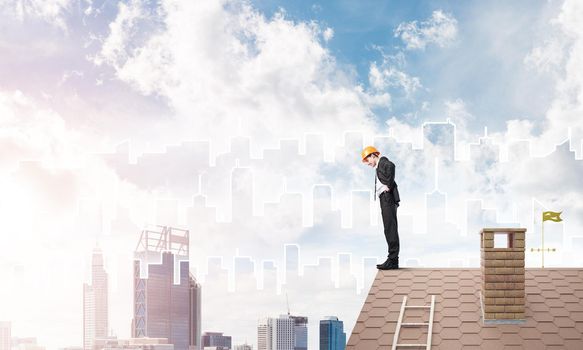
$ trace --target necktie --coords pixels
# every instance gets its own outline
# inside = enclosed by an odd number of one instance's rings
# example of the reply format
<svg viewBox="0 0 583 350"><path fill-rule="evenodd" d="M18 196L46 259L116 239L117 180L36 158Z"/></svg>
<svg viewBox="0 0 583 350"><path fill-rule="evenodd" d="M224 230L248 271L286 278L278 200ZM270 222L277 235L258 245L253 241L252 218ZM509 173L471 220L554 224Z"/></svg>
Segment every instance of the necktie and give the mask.
<svg viewBox="0 0 583 350"><path fill-rule="evenodd" d="M376 192L377 178L376 171L377 171L375 168L375 183L373 191L374 201L376 201L376 196L377 198Z"/></svg>

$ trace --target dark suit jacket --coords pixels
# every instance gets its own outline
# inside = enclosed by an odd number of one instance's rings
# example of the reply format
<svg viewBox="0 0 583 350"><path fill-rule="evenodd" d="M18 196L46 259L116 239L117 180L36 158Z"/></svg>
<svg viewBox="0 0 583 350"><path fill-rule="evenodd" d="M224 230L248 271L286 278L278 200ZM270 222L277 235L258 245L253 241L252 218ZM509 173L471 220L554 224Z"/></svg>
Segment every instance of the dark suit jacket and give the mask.
<svg viewBox="0 0 583 350"><path fill-rule="evenodd" d="M389 188L392 195L396 204L398 205L400 201L400 197L397 184L394 180L395 176L395 164L386 157L382 156L379 160L378 166L376 171L379 181L385 185Z"/></svg>

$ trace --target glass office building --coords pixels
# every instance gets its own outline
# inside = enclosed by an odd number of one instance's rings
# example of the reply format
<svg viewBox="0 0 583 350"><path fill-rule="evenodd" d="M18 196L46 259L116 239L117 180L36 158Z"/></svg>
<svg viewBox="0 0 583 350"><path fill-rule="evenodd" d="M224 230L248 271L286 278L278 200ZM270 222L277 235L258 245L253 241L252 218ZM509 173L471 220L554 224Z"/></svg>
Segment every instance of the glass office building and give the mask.
<svg viewBox="0 0 583 350"><path fill-rule="evenodd" d="M132 336L136 338L146 337L153 338L167 338L169 343L174 345L175 350L201 349L200 344L200 286L189 272L188 249L188 231L162 227L162 231L144 231L137 248L134 264L134 318L132 322Z"/></svg>
<svg viewBox="0 0 583 350"><path fill-rule="evenodd" d="M344 350L346 346L346 335L343 329L343 322L338 320L338 318L334 316L329 316L320 321L320 350Z"/></svg>

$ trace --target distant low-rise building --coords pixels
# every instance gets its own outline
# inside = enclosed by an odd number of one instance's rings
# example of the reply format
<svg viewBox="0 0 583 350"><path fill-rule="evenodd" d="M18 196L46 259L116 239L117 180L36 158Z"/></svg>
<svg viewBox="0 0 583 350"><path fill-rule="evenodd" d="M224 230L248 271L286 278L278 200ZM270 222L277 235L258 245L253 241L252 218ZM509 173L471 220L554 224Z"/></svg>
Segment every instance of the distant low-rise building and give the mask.
<svg viewBox="0 0 583 350"><path fill-rule="evenodd" d="M204 332L201 338L201 342L203 349L208 350L231 350L232 341L231 336L226 336L222 334L224 333L218 332ZM218 349L213 349L216 347Z"/></svg>
<svg viewBox="0 0 583 350"><path fill-rule="evenodd" d="M12 346L12 350L45 350L45 347L38 344L37 345L37 340L35 337L31 337L21 338L13 337L11 340Z"/></svg>
<svg viewBox="0 0 583 350"><path fill-rule="evenodd" d="M101 338L95 339L93 350L174 350L174 345L168 343L168 338L150 338L146 337L140 338L118 339L115 337L109 337L107 338Z"/></svg>

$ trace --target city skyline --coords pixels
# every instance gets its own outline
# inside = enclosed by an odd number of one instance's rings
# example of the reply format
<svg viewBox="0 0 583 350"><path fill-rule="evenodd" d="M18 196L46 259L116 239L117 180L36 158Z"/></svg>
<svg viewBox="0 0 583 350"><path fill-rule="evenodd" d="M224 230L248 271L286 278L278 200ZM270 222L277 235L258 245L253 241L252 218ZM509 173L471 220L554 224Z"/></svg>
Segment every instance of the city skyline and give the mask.
<svg viewBox="0 0 583 350"><path fill-rule="evenodd" d="M224 269L221 262L221 267L226 273L227 290L231 293L237 288L236 279L240 276L245 276L256 280L251 284L247 284L247 288L254 290L259 290L259 280L260 274L257 273L257 268L254 268L246 274L242 274L241 271L237 271L237 260L246 261L251 266L255 267L260 262L272 262L271 269L275 278L272 282L272 288L275 284L274 292L280 295L282 290L287 285L283 282L287 279L287 271L283 267L288 265L284 262L277 263L277 257L271 256L271 259L255 259L251 256L240 256L236 254L233 257L233 268L230 268L228 263ZM467 222L470 222L469 216L472 212L474 217L482 218L482 223L493 225L499 224L498 217L496 208L483 208L483 200L479 199L468 199L468 215ZM439 188L438 173L438 164L436 161L435 166L436 170L433 175L434 179L434 187L433 191L425 193L428 199L432 196L439 195L435 208L440 208L440 214L432 217L427 210L428 220L434 220L431 226L435 227L436 219L446 225L445 217L446 217L444 204L448 201L444 200L448 193L440 192ZM326 189L330 189L325 195L325 202L320 202L321 206L313 209L314 215L318 214L324 217L330 218L330 214L335 212L340 214L338 210L331 209L334 207L332 200L334 191L331 185L315 185L313 195L315 196L319 188ZM364 271L352 263L353 252L338 252L333 265L339 266L340 254L348 254L350 257L350 270L358 272L354 275L350 274L347 276L353 276L357 279L357 283L355 287L357 293L364 288L366 288L365 275L361 274L359 277L358 271ZM305 267L312 268L316 274L322 262L333 257L324 255L314 257L316 264L305 263L299 260L296 262L298 271L295 278L303 277L303 271ZM472 266L476 264L477 259L465 258L466 259L452 258L447 266ZM416 258L405 262L405 266L420 266L426 265L422 258ZM329 269L328 280L332 283L328 286L335 288L341 281L333 276L336 274ZM336 215L335 224L330 225L341 231L343 230L350 231L351 227L343 228L340 221L340 215ZM563 237L560 241L555 240L560 248L562 243L568 243L567 238L562 232L559 237ZM374 221L370 220L360 222L360 227L368 223L369 228L374 227ZM561 147L557 147L557 153L563 148L567 153L569 149L564 143ZM462 237L460 231L460 227L454 226L457 233L458 238ZM363 256L360 260L364 268L364 263L367 257ZM407 220L405 217L403 228L407 230ZM198 266L194 269L203 272L202 266ZM201 280L206 279L207 274L201 274ZM530 241L534 242L536 237L529 236ZM531 257L536 258L539 254L530 254ZM432 202L427 201L425 205L429 207ZM576 242L577 236L573 236L572 241ZM354 190L361 192L367 192L367 190ZM535 223L533 226L536 230L538 225ZM480 227L474 222L473 227ZM291 243L299 248L301 245ZM470 212L470 202L473 208ZM245 283L245 278L239 281ZM352 205L353 209L359 207ZM317 222L323 222L321 218ZM283 271L284 277L280 276ZM574 156L573 160L578 160ZM263 269L261 273L266 272ZM475 145L480 145L480 142Z"/></svg>

